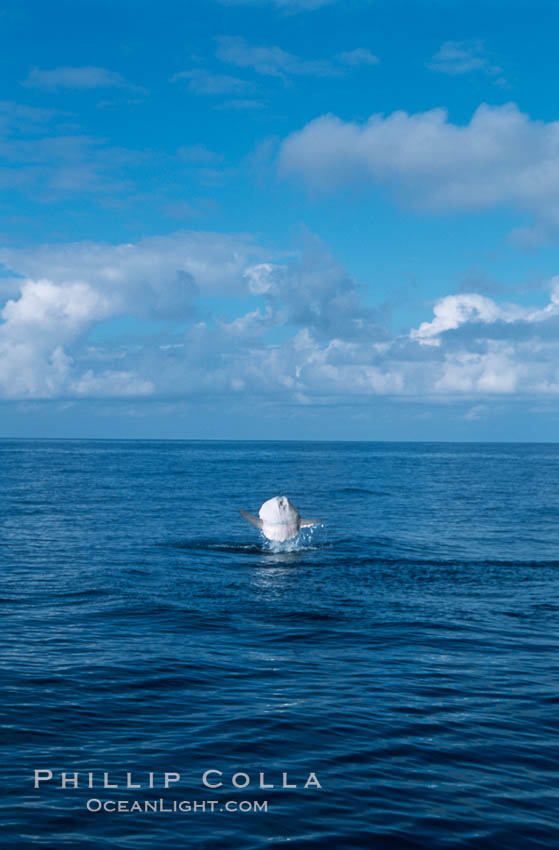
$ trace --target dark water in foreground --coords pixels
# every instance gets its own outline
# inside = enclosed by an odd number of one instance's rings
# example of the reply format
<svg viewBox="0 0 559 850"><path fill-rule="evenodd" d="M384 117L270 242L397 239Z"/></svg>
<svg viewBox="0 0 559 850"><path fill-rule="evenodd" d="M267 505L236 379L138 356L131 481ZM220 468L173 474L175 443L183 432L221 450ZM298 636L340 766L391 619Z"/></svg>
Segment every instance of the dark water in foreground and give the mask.
<svg viewBox="0 0 559 850"><path fill-rule="evenodd" d="M545 445L0 441L0 532L2 643L2 835L7 847L90 848L396 848L555 848L559 846L559 445ZM239 506L254 512L267 497L285 492L304 514L326 519L295 551L271 552L235 511ZM88 812L90 799L121 801L218 801L216 812ZM156 788L103 790L103 771L111 782L147 782L151 770ZM227 802L268 803L268 812L219 811ZM205 769L221 770L224 787L212 791L201 784ZM259 789L259 772L278 787L284 770L297 789ZM60 790L60 771L79 772L80 788ZM52 770L55 780L33 790L33 769ZM163 771L181 773L181 780L166 791L161 788ZM238 771L251 777L246 789L233 788L229 778ZM315 771L323 789L301 787L310 771ZM94 789L86 788L88 770L94 773Z"/></svg>

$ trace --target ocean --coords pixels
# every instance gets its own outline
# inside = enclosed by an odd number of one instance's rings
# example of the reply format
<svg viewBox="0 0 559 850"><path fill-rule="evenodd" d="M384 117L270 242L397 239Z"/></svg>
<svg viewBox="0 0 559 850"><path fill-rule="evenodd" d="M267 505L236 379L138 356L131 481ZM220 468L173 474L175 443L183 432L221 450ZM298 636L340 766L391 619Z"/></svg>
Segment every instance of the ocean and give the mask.
<svg viewBox="0 0 559 850"><path fill-rule="evenodd" d="M559 445L403 443L1 440L0 502L2 735L2 836L7 848L239 848L245 850L490 848L506 850L559 847L558 765L559 696ZM273 547L239 516L238 508L255 514L264 500L285 493L304 515L322 517L321 526L303 531L297 543Z"/></svg>

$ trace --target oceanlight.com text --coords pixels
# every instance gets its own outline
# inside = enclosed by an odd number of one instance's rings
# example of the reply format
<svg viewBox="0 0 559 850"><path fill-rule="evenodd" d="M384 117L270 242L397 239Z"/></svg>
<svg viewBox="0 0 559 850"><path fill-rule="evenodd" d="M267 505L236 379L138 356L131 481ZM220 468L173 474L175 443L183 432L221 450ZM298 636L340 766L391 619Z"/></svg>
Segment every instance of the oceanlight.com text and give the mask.
<svg viewBox="0 0 559 850"><path fill-rule="evenodd" d="M89 812L130 813L182 813L187 814L224 812L245 813L260 813L268 811L268 801L246 800L230 800L226 801L212 800L166 800L162 798L151 800L102 800L98 798L91 798L86 802L86 807Z"/></svg>

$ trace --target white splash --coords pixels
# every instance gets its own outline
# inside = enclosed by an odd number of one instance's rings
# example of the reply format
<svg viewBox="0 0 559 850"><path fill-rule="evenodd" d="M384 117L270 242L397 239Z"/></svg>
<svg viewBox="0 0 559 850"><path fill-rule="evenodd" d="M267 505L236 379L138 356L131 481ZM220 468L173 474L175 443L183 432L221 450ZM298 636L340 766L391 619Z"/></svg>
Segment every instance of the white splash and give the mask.
<svg viewBox="0 0 559 850"><path fill-rule="evenodd" d="M285 554L310 550L315 548L313 540L317 529L323 527L322 522L315 525L301 528L297 536L285 541L272 540L268 538L262 533L264 551L274 554Z"/></svg>

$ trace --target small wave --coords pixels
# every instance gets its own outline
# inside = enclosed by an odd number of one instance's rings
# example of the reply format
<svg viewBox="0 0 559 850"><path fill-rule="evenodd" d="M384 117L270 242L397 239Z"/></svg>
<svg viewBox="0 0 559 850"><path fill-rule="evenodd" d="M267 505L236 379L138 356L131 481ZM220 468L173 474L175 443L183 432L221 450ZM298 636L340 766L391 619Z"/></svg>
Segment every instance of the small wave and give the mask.
<svg viewBox="0 0 559 850"><path fill-rule="evenodd" d="M257 544L251 544L205 540L186 540L184 541L171 541L160 544L164 548L169 548L193 551L210 551L228 554L262 554L262 547Z"/></svg>
<svg viewBox="0 0 559 850"><path fill-rule="evenodd" d="M387 496L391 495L389 492L381 490L374 490L365 488L355 487L348 487L341 489L341 493L352 495L366 495L383 496Z"/></svg>
<svg viewBox="0 0 559 850"><path fill-rule="evenodd" d="M513 560L502 559L457 558L417 557L368 554L364 555L351 555L351 565L389 566L416 567L443 567L462 568L475 567L498 568L523 568L527 567L534 568L559 568L559 560L544 560L518 559ZM340 552L341 560L348 558Z"/></svg>

